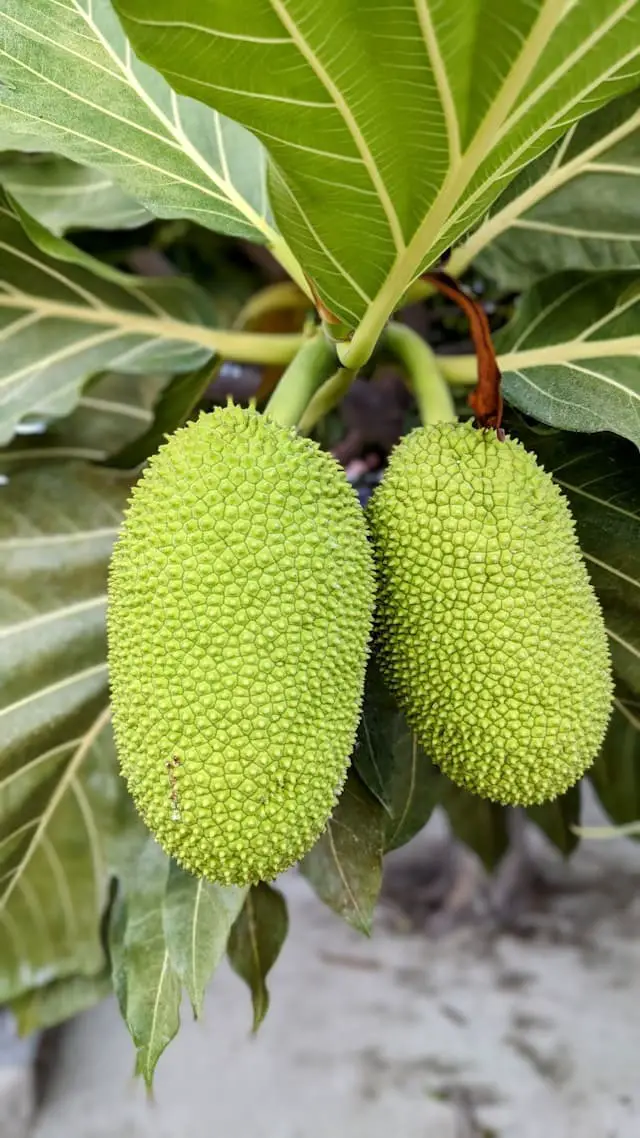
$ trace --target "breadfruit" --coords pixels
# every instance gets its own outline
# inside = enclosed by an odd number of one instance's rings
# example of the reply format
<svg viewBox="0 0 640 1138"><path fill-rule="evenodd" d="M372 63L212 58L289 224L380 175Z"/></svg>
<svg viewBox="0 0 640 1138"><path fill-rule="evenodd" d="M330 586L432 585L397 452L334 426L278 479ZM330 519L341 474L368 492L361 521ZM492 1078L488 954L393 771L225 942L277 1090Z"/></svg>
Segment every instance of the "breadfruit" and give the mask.
<svg viewBox="0 0 640 1138"><path fill-rule="evenodd" d="M422 745L450 780L483 797L505 804L528 805L555 798L575 783L590 765L602 741L613 701L610 662L603 619L580 552L569 507L559 488L520 443L465 424L441 424L413 430L395 449L383 480L369 506L379 581L377 633L382 667L390 686Z"/></svg>
<svg viewBox="0 0 640 1138"><path fill-rule="evenodd" d="M121 767L138 810L162 847L192 873L225 884L245 884L273 878L308 850L324 828L344 781L358 722L373 610L373 568L363 511L337 462L315 444L253 411L231 406L206 415L175 433L153 458L134 490L110 567L108 633L114 728Z"/></svg>

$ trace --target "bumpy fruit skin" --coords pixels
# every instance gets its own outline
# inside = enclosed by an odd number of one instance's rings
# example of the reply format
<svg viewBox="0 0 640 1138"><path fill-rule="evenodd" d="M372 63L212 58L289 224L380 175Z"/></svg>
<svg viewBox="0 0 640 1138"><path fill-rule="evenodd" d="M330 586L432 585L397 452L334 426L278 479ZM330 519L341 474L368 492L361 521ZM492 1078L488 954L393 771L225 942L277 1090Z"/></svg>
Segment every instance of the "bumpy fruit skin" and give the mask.
<svg viewBox="0 0 640 1138"><path fill-rule="evenodd" d="M164 849L195 874L225 884L245 884L274 877L305 853L323 830L344 781L359 716L373 609L373 570L363 511L337 463L316 445L252 411L231 406L203 416L174 435L157 453L135 489L111 563L108 618L109 656L115 733L122 769L140 813Z"/></svg>
<svg viewBox="0 0 640 1138"><path fill-rule="evenodd" d="M424 747L452 781L484 797L506 804L529 805L558 797L582 776L600 748L613 701L609 656L603 619L581 556L567 502L551 478L519 443L467 425L443 424L414 430L394 451L387 472L369 507L379 578L378 631L383 668L392 689Z"/></svg>

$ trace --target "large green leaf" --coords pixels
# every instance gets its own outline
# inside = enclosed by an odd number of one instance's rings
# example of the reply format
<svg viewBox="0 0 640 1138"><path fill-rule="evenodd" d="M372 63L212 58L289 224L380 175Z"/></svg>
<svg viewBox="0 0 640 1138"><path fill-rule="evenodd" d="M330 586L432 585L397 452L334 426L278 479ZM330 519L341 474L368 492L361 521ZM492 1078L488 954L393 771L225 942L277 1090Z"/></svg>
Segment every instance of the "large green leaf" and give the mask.
<svg viewBox="0 0 640 1138"><path fill-rule="evenodd" d="M42 139L42 147L104 171L157 216L189 218L214 229L261 241L278 242L268 218L262 148L245 130L189 99L176 97L161 77L135 59L108 0L4 0L0 12L0 130L16 130Z"/></svg>
<svg viewBox="0 0 640 1138"><path fill-rule="evenodd" d="M369 935L382 878L382 859L385 843L385 813L382 806L367 789L356 773L352 769L325 831L300 864L301 871L311 884L322 901L360 932Z"/></svg>
<svg viewBox="0 0 640 1138"><path fill-rule="evenodd" d="M164 374L189 370L203 363L213 351L205 342L215 318L208 297L189 281L179 278L144 280L106 269L58 239L46 238L50 252L43 251L44 234L29 222L30 234L24 229L24 219L0 199L0 240L3 250L0 272L0 442L8 441L17 423L27 414L49 419L66 414L76 403L84 384L93 374L108 368L136 376L154 370Z"/></svg>
<svg viewBox="0 0 640 1138"><path fill-rule="evenodd" d="M636 85L640 8L636 0L575 0L565 7L552 0L505 5L503 0L403 0L391 5L374 0L326 0L320 11L314 0L223 0L204 6L197 0L114 0L138 54L165 74L174 87L238 119L264 141L273 159L271 195L281 228L330 309L353 327L366 315L347 356L353 364L369 353L387 317L412 279L482 215L508 182L530 160L550 146L580 116Z"/></svg>
<svg viewBox="0 0 640 1138"><path fill-rule="evenodd" d="M71 230L88 229L127 229L145 225L151 218L151 214L122 189L105 173L73 162L56 155L27 156L14 154L0 157L0 183L24 209L54 233L61 235Z"/></svg>
<svg viewBox="0 0 640 1138"><path fill-rule="evenodd" d="M619 98L573 126L559 142L523 170L496 203L475 233L452 254L449 271L457 275L473 261L503 288L521 290L547 274L565 269L596 270L640 267L640 91Z"/></svg>
<svg viewBox="0 0 640 1138"><path fill-rule="evenodd" d="M637 363L640 352L640 273L624 272L596 274L570 272L557 274L538 283L521 298L512 321L496 338L505 396L511 404L545 423L565 429L586 432L612 431L640 445L640 370ZM440 357L441 369L451 380L476 378L476 357L462 357Z"/></svg>
<svg viewBox="0 0 640 1138"><path fill-rule="evenodd" d="M269 994L266 984L266 977L277 960L288 932L288 912L285 899L279 891L266 883L262 882L250 888L240 913L231 930L228 945L229 960L232 967L248 986L251 992L253 1008L253 1031L257 1031L267 1013L269 1005Z"/></svg>
<svg viewBox="0 0 640 1138"><path fill-rule="evenodd" d="M72 465L65 467L40 467L14 476L0 490L0 768L0 978L0 1001L74 973L95 974L104 961L99 931L107 878L104 845L121 787L106 725L108 701L104 627L106 566L128 489L126 481Z"/></svg>

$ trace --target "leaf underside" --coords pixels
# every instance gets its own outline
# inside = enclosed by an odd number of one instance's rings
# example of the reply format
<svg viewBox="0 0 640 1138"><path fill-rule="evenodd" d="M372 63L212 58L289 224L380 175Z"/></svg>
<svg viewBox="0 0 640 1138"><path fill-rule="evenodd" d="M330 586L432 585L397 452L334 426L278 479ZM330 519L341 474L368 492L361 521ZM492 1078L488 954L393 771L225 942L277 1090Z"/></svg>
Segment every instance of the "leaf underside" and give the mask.
<svg viewBox="0 0 640 1138"><path fill-rule="evenodd" d="M303 0L222 0L205 8L196 0L116 0L116 7L139 55L161 71L176 89L238 119L263 141L272 158L270 193L280 228L329 309L355 327L376 297L382 311L370 319L386 318L412 279L469 229L521 168L557 140L576 119L637 84L640 10L635 0L578 0L565 7L552 0L505 6L503 0L484 0L472 5L463 0L402 0L390 7L375 0L326 0L319 20L317 5Z"/></svg>

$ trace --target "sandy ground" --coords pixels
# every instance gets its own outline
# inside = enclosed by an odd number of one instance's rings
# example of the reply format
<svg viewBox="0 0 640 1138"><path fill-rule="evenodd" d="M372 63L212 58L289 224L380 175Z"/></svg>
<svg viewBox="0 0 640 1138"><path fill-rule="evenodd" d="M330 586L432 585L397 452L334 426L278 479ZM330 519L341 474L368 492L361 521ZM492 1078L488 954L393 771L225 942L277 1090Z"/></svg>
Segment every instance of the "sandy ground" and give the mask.
<svg viewBox="0 0 640 1138"><path fill-rule="evenodd" d="M351 931L319 904L304 881L293 873L283 880L291 910L291 933L271 980L272 1008L257 1039L250 1038L247 991L226 966L219 971L210 989L203 1022L194 1025L185 1006L183 1029L159 1064L154 1104L131 1078L132 1048L112 1000L80 1018L58 1035L32 1138L638 1138L640 1127L640 847L621 841L585 845L568 868L535 834L529 834L530 872L512 876L506 900L487 884L472 860L463 857L437 897L433 867L446 860L441 821L392 859L374 936L368 940Z"/></svg>

